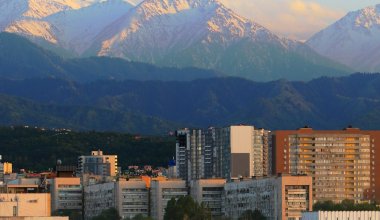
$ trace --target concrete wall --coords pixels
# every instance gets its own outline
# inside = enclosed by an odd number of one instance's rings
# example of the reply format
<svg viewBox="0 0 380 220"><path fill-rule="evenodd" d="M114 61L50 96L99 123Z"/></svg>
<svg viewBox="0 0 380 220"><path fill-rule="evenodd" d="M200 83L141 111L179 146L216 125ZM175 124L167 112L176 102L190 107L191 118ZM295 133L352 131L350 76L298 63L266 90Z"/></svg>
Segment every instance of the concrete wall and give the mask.
<svg viewBox="0 0 380 220"><path fill-rule="evenodd" d="M4 217L19 216L29 216L33 217L44 216L46 217L51 215L51 199L50 194L42 193L33 193L31 194L0 194L0 215Z"/></svg>

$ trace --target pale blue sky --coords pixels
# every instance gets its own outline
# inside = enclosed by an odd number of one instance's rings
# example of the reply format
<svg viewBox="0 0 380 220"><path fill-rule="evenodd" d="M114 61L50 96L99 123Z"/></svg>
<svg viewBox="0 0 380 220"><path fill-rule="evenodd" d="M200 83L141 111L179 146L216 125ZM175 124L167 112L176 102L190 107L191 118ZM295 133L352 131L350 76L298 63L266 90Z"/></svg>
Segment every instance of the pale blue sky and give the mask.
<svg viewBox="0 0 380 220"><path fill-rule="evenodd" d="M350 11L355 10L369 6L373 5L380 4L380 1L374 0L318 0L315 2L319 2L321 5L325 5L329 7L338 9L342 9L346 11Z"/></svg>
<svg viewBox="0 0 380 220"><path fill-rule="evenodd" d="M255 21L273 31L279 35L299 40L306 40L314 34L330 25L341 18L349 12L361 9L365 7L380 4L380 0L220 0L228 7L232 9L239 14L250 19ZM140 0L130 0L137 3L142 1Z"/></svg>

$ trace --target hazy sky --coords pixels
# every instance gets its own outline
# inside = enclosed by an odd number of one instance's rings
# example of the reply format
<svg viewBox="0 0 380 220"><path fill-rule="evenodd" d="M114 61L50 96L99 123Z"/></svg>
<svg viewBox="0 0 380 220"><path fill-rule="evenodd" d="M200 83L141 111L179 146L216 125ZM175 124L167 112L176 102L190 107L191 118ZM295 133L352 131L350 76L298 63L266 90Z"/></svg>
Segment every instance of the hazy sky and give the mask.
<svg viewBox="0 0 380 220"><path fill-rule="evenodd" d="M331 24L340 18L344 16L347 12L357 10L372 5L380 4L380 0L220 0L227 6L240 14L257 22L280 35L300 40L305 40L315 33ZM138 2L142 0L133 0L132 1Z"/></svg>

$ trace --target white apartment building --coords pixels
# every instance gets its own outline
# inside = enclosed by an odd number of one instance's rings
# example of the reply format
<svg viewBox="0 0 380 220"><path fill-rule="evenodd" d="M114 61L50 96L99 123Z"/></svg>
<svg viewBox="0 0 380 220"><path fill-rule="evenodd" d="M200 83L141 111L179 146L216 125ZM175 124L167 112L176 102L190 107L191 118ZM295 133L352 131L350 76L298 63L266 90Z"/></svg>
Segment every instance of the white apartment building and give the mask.
<svg viewBox="0 0 380 220"><path fill-rule="evenodd" d="M146 183L140 179L132 179L128 181L124 179L119 179L119 181L115 181L111 182L86 186L84 191L85 211L85 219L91 219L98 215L103 211L110 208L115 208L119 211L119 215L123 218L132 218L137 215L141 214L144 216L149 216L149 191Z"/></svg>
<svg viewBox="0 0 380 220"><path fill-rule="evenodd" d="M190 186L190 194L194 200L198 202L199 204L204 203L206 207L210 210L213 217L219 217L223 216L222 207L222 199L224 191L224 186L226 183L226 179L204 179L200 180L195 180L191 181Z"/></svg>
<svg viewBox="0 0 380 220"><path fill-rule="evenodd" d="M224 215L233 219L238 219L246 210L258 210L269 219L278 220L284 219L293 220L300 220L302 216L302 212L312 210L312 178L305 176L281 176L277 177L273 177L242 180L236 180L233 182L226 183L224 190L223 203L223 209Z"/></svg>
<svg viewBox="0 0 380 220"><path fill-rule="evenodd" d="M150 200L151 208L151 217L156 220L163 220L167 203L173 198L177 198L188 195L188 189L186 186L186 181L182 180L153 180L151 183L151 196Z"/></svg>

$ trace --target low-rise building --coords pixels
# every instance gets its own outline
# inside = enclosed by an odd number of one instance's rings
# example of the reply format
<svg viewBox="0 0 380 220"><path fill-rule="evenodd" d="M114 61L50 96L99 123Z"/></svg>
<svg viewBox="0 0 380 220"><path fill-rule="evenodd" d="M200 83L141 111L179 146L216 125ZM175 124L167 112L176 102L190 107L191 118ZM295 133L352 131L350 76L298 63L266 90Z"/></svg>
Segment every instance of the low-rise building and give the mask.
<svg viewBox="0 0 380 220"><path fill-rule="evenodd" d="M167 204L172 198L178 198L182 196L188 196L188 189L186 186L186 181L182 180L175 179L169 180L164 180L160 179L158 180L152 180L151 185L151 196L150 200L151 206L151 217L156 220L162 220L164 217Z"/></svg>
<svg viewBox="0 0 380 220"><path fill-rule="evenodd" d="M257 179L241 180L237 180L226 184L224 189L223 210L225 215L231 218L236 219L248 210L258 210L269 219L285 219L300 220L302 216L302 212L312 210L312 178L307 176L279 176L277 177L261 178Z"/></svg>
<svg viewBox="0 0 380 220"><path fill-rule="evenodd" d="M191 181L190 186L190 194L194 200L196 200L199 204L203 203L211 212L213 217L218 217L223 216L222 209L222 198L224 191L224 185L226 184L226 180L224 179L203 179L201 180Z"/></svg>
<svg viewBox="0 0 380 220"><path fill-rule="evenodd" d="M320 211L316 212L304 212L302 216L302 220L376 220L380 219L380 212L378 211Z"/></svg>
<svg viewBox="0 0 380 220"><path fill-rule="evenodd" d="M18 194L8 193L6 194L0 194L0 216L5 217L46 217L51 216L51 198L50 194L44 193L28 193Z"/></svg>

